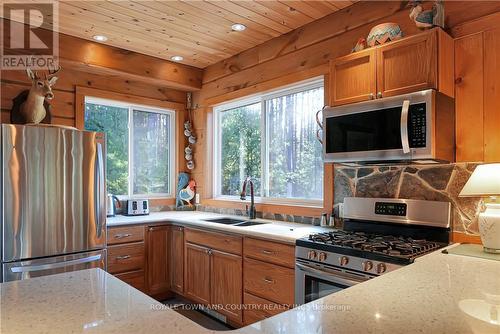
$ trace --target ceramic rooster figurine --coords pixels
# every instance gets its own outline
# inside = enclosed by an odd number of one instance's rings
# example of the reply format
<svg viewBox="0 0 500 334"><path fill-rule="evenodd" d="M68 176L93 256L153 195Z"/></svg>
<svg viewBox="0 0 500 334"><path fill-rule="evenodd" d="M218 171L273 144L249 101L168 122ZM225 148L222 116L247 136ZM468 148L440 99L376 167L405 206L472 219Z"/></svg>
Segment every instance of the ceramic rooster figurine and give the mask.
<svg viewBox="0 0 500 334"><path fill-rule="evenodd" d="M431 10L424 10L422 5L422 1L411 1L412 9L409 16L415 23L417 27L422 29L431 28L437 26L444 28L444 6L442 0L436 0Z"/></svg>
<svg viewBox="0 0 500 334"><path fill-rule="evenodd" d="M186 188L182 189L179 193L179 197L182 201L187 203L187 205L191 206L192 204L191 202L195 195L196 182L194 180L190 180Z"/></svg>
<svg viewBox="0 0 500 334"><path fill-rule="evenodd" d="M190 178L189 173L185 173L181 172L183 173L179 173L177 185L177 189L176 193L177 193L176 203L176 207L179 208L185 205L184 204L184 203L180 197L180 193L186 186L187 188Z"/></svg>

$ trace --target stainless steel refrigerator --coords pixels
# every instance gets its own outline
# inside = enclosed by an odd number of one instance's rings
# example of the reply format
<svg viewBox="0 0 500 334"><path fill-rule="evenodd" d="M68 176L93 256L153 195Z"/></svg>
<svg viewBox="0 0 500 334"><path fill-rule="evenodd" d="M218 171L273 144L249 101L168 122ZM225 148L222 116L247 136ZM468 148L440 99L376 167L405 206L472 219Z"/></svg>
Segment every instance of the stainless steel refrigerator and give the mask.
<svg viewBox="0 0 500 334"><path fill-rule="evenodd" d="M1 281L4 282L94 267L106 268L106 245L105 174L104 157L105 141L104 134L100 133L42 126L26 126L3 124L0 129L1 146L0 163L2 167L0 183L1 189L0 199L1 235Z"/></svg>

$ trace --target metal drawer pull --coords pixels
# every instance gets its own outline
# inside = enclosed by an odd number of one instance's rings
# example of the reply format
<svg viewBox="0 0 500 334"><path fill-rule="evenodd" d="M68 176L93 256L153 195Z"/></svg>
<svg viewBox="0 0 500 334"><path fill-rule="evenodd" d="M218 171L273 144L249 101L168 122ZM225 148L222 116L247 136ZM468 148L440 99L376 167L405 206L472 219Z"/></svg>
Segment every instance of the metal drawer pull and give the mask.
<svg viewBox="0 0 500 334"><path fill-rule="evenodd" d="M118 239L124 238L132 236L132 234L128 233L124 234L116 234L114 237Z"/></svg>
<svg viewBox="0 0 500 334"><path fill-rule="evenodd" d="M266 277L262 280L265 282L269 284L273 284L274 282L275 281L267 277Z"/></svg>
<svg viewBox="0 0 500 334"><path fill-rule="evenodd" d="M265 250L262 250L262 253L265 254L270 255L275 254L275 252L267 250L263 249Z"/></svg>
<svg viewBox="0 0 500 334"><path fill-rule="evenodd" d="M131 258L131 256L129 255L126 255L122 256L118 256L114 259L118 260L122 260Z"/></svg>

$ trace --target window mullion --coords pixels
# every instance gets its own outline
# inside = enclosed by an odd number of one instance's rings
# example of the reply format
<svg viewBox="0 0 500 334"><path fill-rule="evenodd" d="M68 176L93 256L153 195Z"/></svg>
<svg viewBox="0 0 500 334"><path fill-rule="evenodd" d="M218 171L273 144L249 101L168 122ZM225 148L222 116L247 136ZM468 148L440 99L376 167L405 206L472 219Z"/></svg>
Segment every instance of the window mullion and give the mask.
<svg viewBox="0 0 500 334"><path fill-rule="evenodd" d="M267 141L268 135L267 131L266 112L266 101L263 99L261 99L261 172L262 170L261 177L261 197L268 197L268 189L269 191L268 182L268 166L267 159L268 161L267 153L268 149L267 148L268 144Z"/></svg>
<svg viewBox="0 0 500 334"><path fill-rule="evenodd" d="M128 116L129 148L129 160L128 169L129 173L128 186L128 195L129 197L133 195L133 165L134 161L133 156L133 108L130 106L128 109Z"/></svg>

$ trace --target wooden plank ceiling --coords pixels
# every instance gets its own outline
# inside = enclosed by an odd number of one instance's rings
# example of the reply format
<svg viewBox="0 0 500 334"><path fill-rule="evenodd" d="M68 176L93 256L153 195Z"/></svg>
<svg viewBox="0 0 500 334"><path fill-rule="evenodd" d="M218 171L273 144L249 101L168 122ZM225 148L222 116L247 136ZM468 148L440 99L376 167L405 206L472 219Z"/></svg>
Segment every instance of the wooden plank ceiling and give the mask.
<svg viewBox="0 0 500 334"><path fill-rule="evenodd" d="M181 63L203 68L267 41L348 6L357 1L282 0L278 1L264 0L253 1L249 0L231 1L224 0L208 1L195 0L131 1L59 1L59 32L91 40L94 35L105 35L109 39L104 43L117 47L169 60L173 55L181 55L184 59ZM247 28L244 32L233 32L230 26L235 23L245 24Z"/></svg>

